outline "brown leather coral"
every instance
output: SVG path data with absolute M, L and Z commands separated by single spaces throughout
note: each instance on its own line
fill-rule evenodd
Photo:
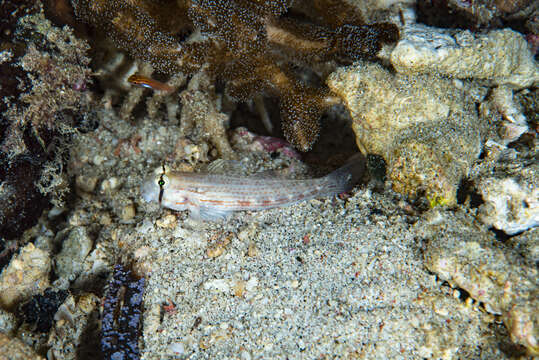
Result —
M 131 1 L 107 0 L 72 0 L 77 16 L 90 23 L 106 30 L 119 47 L 127 51 L 133 56 L 149 62 L 159 71 L 170 74 L 178 72 L 193 74 L 204 66 L 211 76 L 224 82 L 227 93 L 239 101 L 246 101 L 259 94 L 279 97 L 284 133 L 288 141 L 301 150 L 308 151 L 320 133 L 319 117 L 332 102 L 325 87 L 317 87 L 303 83 L 291 70 L 292 65 L 308 66 L 327 61 L 350 61 L 362 57 L 373 58 L 384 43 L 397 41 L 399 34 L 398 29 L 394 24 L 386 23 L 364 25 L 359 14 L 342 0 L 295 1 L 293 8 L 290 0 L 257 1 L 241 0 L 186 0 L 182 1 L 162 0 L 135 0 Z

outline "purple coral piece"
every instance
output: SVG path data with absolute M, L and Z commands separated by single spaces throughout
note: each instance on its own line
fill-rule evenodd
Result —
M 102 338 L 101 341 L 101 349 L 105 358 L 115 360 L 139 360 L 138 339 L 140 335 L 140 328 L 142 313 L 142 304 L 145 278 L 136 279 L 129 270 L 125 270 L 122 265 L 116 265 L 103 302 L 103 309 L 101 325 Z

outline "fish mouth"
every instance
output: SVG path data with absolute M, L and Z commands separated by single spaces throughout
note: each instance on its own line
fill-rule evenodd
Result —
M 160 190 L 159 186 L 155 183 L 155 179 L 153 177 L 151 178 L 146 178 L 143 183 L 140 189 L 142 198 L 147 202 L 158 201 Z

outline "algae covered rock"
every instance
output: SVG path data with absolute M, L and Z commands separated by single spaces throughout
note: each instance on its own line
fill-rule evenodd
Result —
M 63 242 L 61 251 L 56 258 L 56 270 L 59 277 L 68 279 L 70 281 L 74 280 L 81 272 L 83 268 L 83 263 L 93 246 L 93 242 L 87 233 L 86 228 L 82 227 L 74 227 L 69 233 L 67 237 Z
M 377 64 L 359 62 L 352 66 L 340 68 L 329 77 L 328 82 L 329 88 L 342 99 L 350 112 L 353 120 L 352 127 L 355 133 L 358 145 L 364 152 L 382 155 L 388 164 L 388 174 L 394 189 L 413 198 L 424 193 L 432 205 L 456 203 L 456 191 L 461 178 L 466 176 L 472 163 L 480 153 L 483 125 L 462 87 L 450 80 L 441 77 L 428 75 L 410 76 L 402 74 L 394 74 Z

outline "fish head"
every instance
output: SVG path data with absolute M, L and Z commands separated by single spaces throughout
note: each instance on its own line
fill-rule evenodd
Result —
M 170 182 L 166 174 L 167 170 L 165 167 L 161 167 L 154 170 L 153 174 L 144 179 L 141 188 L 141 195 L 143 199 L 147 202 L 157 202 L 161 203 L 162 198 L 164 191 L 168 186 Z

